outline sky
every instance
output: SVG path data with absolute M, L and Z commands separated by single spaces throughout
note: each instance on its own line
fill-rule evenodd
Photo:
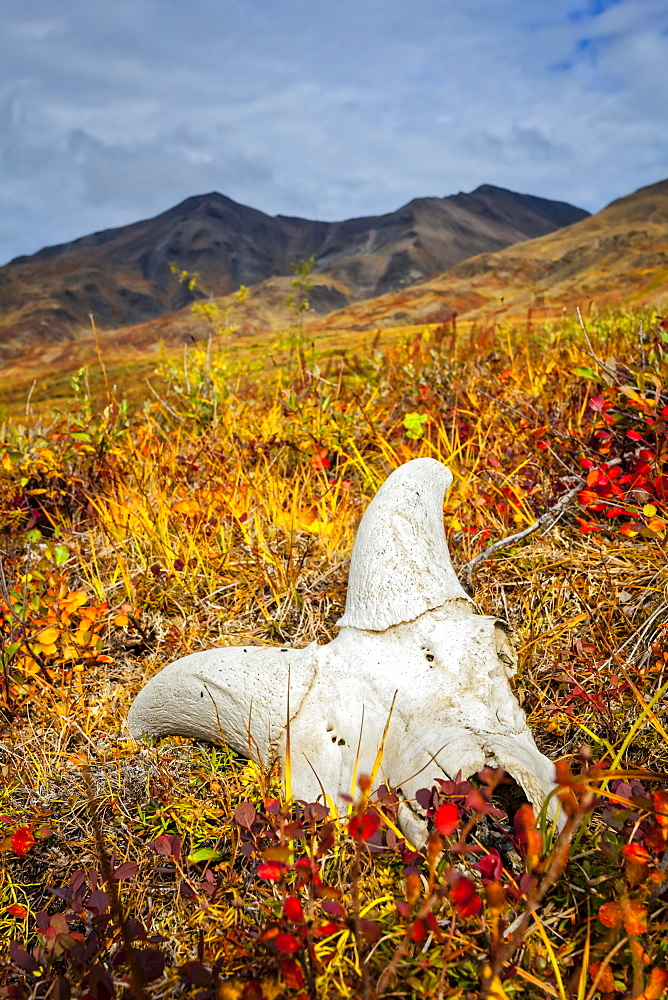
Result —
M 154 216 L 192 195 L 215 190 L 264 212 L 330 220 L 389 212 L 415 197 L 448 195 L 486 183 L 569 202 L 594 212 L 615 198 L 668 177 L 668 3 L 664 0 L 318 0 L 58 0 L 0 0 L 0 262 L 92 232 Z

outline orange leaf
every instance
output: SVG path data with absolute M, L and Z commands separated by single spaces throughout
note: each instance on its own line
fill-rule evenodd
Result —
M 60 634 L 58 629 L 54 627 L 49 627 L 38 634 L 38 641 L 44 646 L 51 646 L 56 642 Z
M 523 831 L 526 841 L 526 855 L 527 869 L 530 870 L 534 868 L 538 865 L 543 848 L 543 840 L 541 832 L 537 828 L 535 815 L 532 808 L 528 803 L 524 803 L 520 808 L 516 814 L 515 821 Z
M 647 850 L 642 845 L 635 843 L 623 845 L 622 851 L 627 860 L 640 864 L 650 863 L 651 857 Z
M 646 932 L 647 928 L 647 908 L 637 903 L 632 903 L 628 902 L 623 907 L 623 919 L 624 927 L 628 934 L 633 935 L 638 935 Z
M 652 969 L 649 982 L 645 990 L 642 995 L 641 1000 L 659 1000 L 668 985 L 668 970 L 659 967 Z
M 620 903 L 616 902 L 609 902 L 602 905 L 599 909 L 598 914 L 598 918 L 606 927 L 613 928 L 620 925 L 622 918 L 622 907 Z
M 598 981 L 598 989 L 604 993 L 614 993 L 616 988 L 613 974 L 609 964 L 604 966 Z M 595 981 L 603 962 L 597 962 L 590 966 L 590 977 Z
M 656 815 L 657 823 L 664 828 L 668 828 L 668 791 L 659 791 L 654 793 L 653 798 L 653 804 Z

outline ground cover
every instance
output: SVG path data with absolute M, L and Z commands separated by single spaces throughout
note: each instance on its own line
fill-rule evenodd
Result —
M 17 997 L 321 997 L 661 997 L 668 983 L 666 880 L 668 821 L 668 607 L 665 590 L 668 430 L 668 332 L 657 313 L 612 313 L 543 328 L 486 330 L 464 338 L 440 327 L 355 357 L 320 356 L 300 332 L 282 344 L 283 361 L 269 377 L 233 362 L 215 340 L 163 365 L 151 391 L 126 403 L 103 372 L 93 395 L 83 375 L 75 379 L 73 399 L 6 424 L 0 446 L 2 713 L 0 849 L 0 996 Z M 521 657 L 515 687 L 541 749 L 556 760 L 568 823 L 559 838 L 496 773 L 426 785 L 419 802 L 433 819 L 433 834 L 422 852 L 400 838 L 393 790 L 361 782 L 361 798 L 345 822 L 336 823 L 319 804 L 283 802 L 279 781 L 225 749 L 173 739 L 148 747 L 132 742 L 123 724 L 130 702 L 148 675 L 179 655 L 220 644 L 304 644 L 331 639 L 343 605 L 348 560 L 359 515 L 388 472 L 402 462 L 422 455 L 440 458 L 456 476 L 444 510 L 453 560 L 470 582 L 481 611 L 510 621 Z M 538 528 L 470 565 L 496 542 L 525 532 L 554 507 Z

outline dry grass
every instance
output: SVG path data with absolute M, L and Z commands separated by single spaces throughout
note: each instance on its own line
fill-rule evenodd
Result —
M 374 996 L 465 997 L 482 990 L 495 997 L 660 996 L 661 979 L 650 970 L 666 967 L 665 849 L 651 814 L 661 782 L 585 778 L 616 801 L 596 809 L 578 785 L 572 859 L 552 853 L 547 833 L 533 860 L 507 824 L 504 866 L 479 913 L 467 912 L 454 891 L 460 865 L 481 895 L 475 854 L 413 857 L 387 837 L 382 851 L 370 855 L 364 840 L 301 812 L 301 826 L 289 827 L 289 810 L 274 812 L 279 780 L 221 749 L 174 739 L 146 749 L 129 739 L 124 722 L 132 698 L 155 669 L 187 652 L 238 642 L 299 645 L 330 639 L 344 601 L 348 560 L 359 515 L 389 470 L 423 454 L 446 462 L 456 477 L 444 509 L 453 559 L 460 568 L 493 541 L 530 525 L 587 471 L 587 463 L 634 474 L 645 448 L 651 472 L 624 485 L 620 515 L 606 518 L 607 491 L 569 508 L 555 525 L 481 564 L 473 576 L 479 610 L 507 618 L 515 630 L 521 663 L 515 686 L 541 750 L 580 769 L 580 746 L 629 774 L 668 771 L 666 685 L 665 496 L 667 369 L 663 332 L 650 315 L 612 314 L 593 321 L 586 337 L 574 321 L 546 330 L 495 330 L 458 342 L 441 330 L 349 361 L 306 355 L 300 337 L 284 344 L 284 364 L 273 377 L 229 367 L 215 346 L 191 352 L 186 369 L 163 369 L 159 390 L 132 413 L 110 394 L 99 404 L 84 389 L 64 410 L 5 427 L 0 492 L 6 586 L 2 632 L 5 676 L 1 776 L 6 834 L 0 888 L 0 934 L 36 951 L 39 968 L 8 950 L 0 996 L 67 996 L 104 997 L 133 985 L 135 996 Z M 82 868 L 121 888 L 120 906 L 160 940 L 134 942 L 138 952 L 162 951 L 166 963 L 155 968 L 123 942 L 111 899 L 100 915 L 85 906 L 65 925 L 48 923 L 65 904 L 51 893 Z M 258 859 L 294 859 L 291 849 L 317 858 L 323 889 L 287 870 L 277 882 L 258 876 Z M 648 932 L 596 920 L 601 905 L 628 901 L 649 914 Z M 546 877 L 554 881 L 503 965 L 503 929 L 527 911 Z M 639 877 L 621 851 L 624 844 L 643 841 L 651 855 Z M 308 909 L 309 929 L 283 915 L 286 896 L 298 897 Z M 105 852 L 139 867 L 118 881 L 105 874 Z M 179 834 L 184 848 L 174 857 L 155 853 L 156 837 Z M 344 907 L 329 934 L 318 938 L 327 898 Z M 69 929 L 99 943 L 88 958 L 80 960 Z M 37 840 L 24 854 L 15 852 L 11 836 L 26 827 Z M 296 959 L 276 947 L 275 929 L 298 940 Z M 245 801 L 258 812 L 248 829 L 234 812 Z M 591 408 L 592 397 L 611 402 L 609 409 Z

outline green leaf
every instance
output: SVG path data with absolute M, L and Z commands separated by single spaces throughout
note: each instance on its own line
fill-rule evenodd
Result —
M 21 646 L 21 642 L 14 642 L 8 644 L 3 651 L 2 659 L 5 664 L 8 664 Z
M 574 374 L 575 374 L 581 377 L 597 380 L 599 377 L 595 374 L 591 368 L 582 366 L 574 369 Z
M 407 437 L 415 440 L 421 438 L 424 433 L 424 425 L 429 419 L 427 415 L 416 412 L 412 412 L 405 415 L 403 419 L 403 425 L 406 431 Z
M 222 856 L 220 852 L 216 852 L 214 848 L 210 847 L 199 847 L 188 856 L 188 860 L 192 863 L 197 863 L 203 861 L 211 862 L 219 860 Z
M 59 544 L 55 546 L 53 551 L 54 555 L 54 559 L 57 566 L 63 565 L 69 557 L 69 549 L 63 544 Z

